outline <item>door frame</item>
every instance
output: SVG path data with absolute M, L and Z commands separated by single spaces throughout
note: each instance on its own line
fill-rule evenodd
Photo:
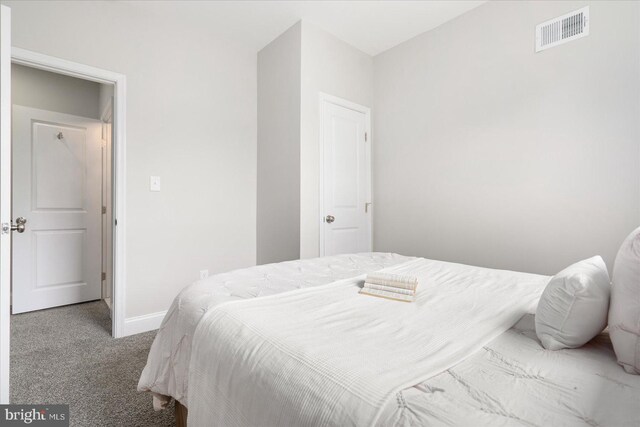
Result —
M 110 97 L 107 102 L 101 113 L 100 119 L 102 127 L 101 132 L 103 137 L 104 135 L 105 123 L 110 123 L 112 127 L 112 135 L 110 147 L 111 149 L 111 160 L 109 164 L 111 171 L 111 176 L 113 179 L 113 119 L 114 115 L 113 108 L 113 97 Z M 104 197 L 104 190 L 103 183 L 107 172 L 104 168 L 104 159 L 102 159 L 102 176 L 101 189 L 102 191 L 101 206 L 111 206 L 111 221 L 114 217 L 113 206 L 113 181 L 111 187 L 112 199 L 110 204 L 105 202 Z M 104 215 L 101 219 L 102 251 L 102 257 L 101 262 L 103 267 L 101 271 L 105 271 L 104 258 L 105 239 L 103 222 L 109 217 L 109 212 L 107 212 L 106 217 Z M 110 299 L 110 303 L 108 304 L 112 319 L 113 317 L 112 303 L 113 301 L 113 295 L 111 292 Z M 113 291 L 113 271 L 110 271 L 110 283 L 106 283 L 111 286 L 111 291 Z M 104 288 L 103 281 L 101 281 L 101 291 L 103 299 L 106 300 L 104 297 Z M 113 252 L 108 259 L 107 257 L 107 265 L 110 258 L 111 260 L 112 270 L 113 270 Z M 113 234 L 112 236 L 112 250 L 113 248 Z
M 369 165 L 368 172 L 368 177 L 369 185 L 367 190 L 368 194 L 367 199 L 371 202 L 371 207 L 369 211 L 371 214 L 369 227 L 370 243 L 369 251 L 373 251 L 373 222 L 374 206 L 372 186 L 372 146 L 371 123 L 371 108 L 320 91 L 318 96 L 319 116 L 319 139 L 318 143 L 319 163 L 319 210 L 318 214 L 319 228 L 319 256 L 325 256 L 324 225 L 324 152 L 324 128 L 325 120 L 323 107 L 325 103 L 329 103 L 361 113 L 365 114 L 365 130 L 366 134 L 365 149 L 365 163 Z
M 113 307 L 112 324 L 112 337 L 117 338 L 125 336 L 126 270 L 126 125 L 126 76 L 122 74 L 15 47 L 11 51 L 12 63 L 104 84 L 114 84 L 113 109 L 113 151 L 112 155 L 113 171 L 112 201 L 114 222 L 113 229 L 113 277 L 112 300 Z

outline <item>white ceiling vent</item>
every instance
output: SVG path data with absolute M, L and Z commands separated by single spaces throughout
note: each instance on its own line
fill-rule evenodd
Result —
M 589 34 L 589 6 L 553 19 L 540 24 L 536 26 L 536 52 L 537 52 L 583 37 Z

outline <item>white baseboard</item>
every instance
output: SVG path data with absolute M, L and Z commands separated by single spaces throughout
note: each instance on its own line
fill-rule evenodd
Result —
M 157 312 L 125 319 L 124 330 L 124 336 L 132 335 L 158 329 L 167 312 L 166 310 L 161 312 Z

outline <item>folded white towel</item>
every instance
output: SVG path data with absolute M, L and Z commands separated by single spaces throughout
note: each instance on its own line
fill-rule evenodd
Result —
M 365 288 L 390 292 L 407 295 L 415 295 L 416 291 L 415 290 L 407 289 L 391 286 L 381 285 L 364 282 L 364 288 Z
M 364 286 L 360 291 L 361 294 L 369 295 L 382 298 L 406 302 L 413 302 L 415 299 L 415 294 L 408 295 L 406 294 L 396 292 L 392 292 L 376 289 L 369 288 Z
M 412 290 L 416 289 L 418 285 L 418 281 L 416 277 L 412 276 L 408 276 L 389 273 L 374 272 L 368 274 L 366 278 L 366 282 L 368 283 L 387 286 Z

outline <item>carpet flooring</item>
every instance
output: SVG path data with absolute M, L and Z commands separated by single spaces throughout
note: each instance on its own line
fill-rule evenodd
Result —
M 15 315 L 11 316 L 11 403 L 38 404 L 70 404 L 70 426 L 174 426 L 174 407 L 158 412 L 153 411 L 150 394 L 136 392 L 139 376 L 146 362 L 148 352 L 155 335 L 155 331 L 113 340 L 110 334 L 111 324 L 108 307 L 101 301 L 92 302 Z

